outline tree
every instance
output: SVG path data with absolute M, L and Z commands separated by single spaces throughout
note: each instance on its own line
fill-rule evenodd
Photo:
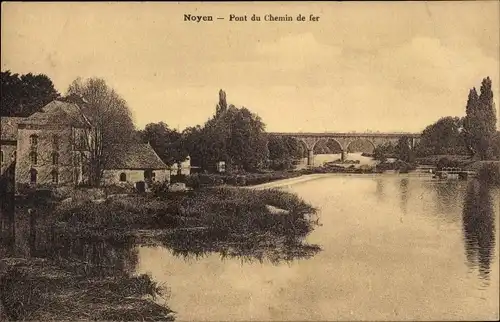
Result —
M 226 96 L 222 89 L 219 93 L 219 103 L 216 109 L 215 115 L 206 122 L 203 127 L 200 126 L 186 129 L 183 133 L 185 147 L 191 157 L 191 163 L 205 170 L 213 170 L 217 162 L 221 161 L 225 161 L 228 170 L 235 169 L 240 169 L 248 171 L 253 171 L 263 166 L 268 157 L 267 137 L 264 131 L 265 126 L 259 116 L 252 113 L 245 107 L 237 108 L 233 105 L 227 105 Z
M 83 110 L 85 114 L 92 126 L 86 129 L 84 135 L 84 143 L 86 152 L 82 153 L 85 164 L 88 168 L 88 174 L 89 184 L 93 186 L 99 186 L 103 175 L 103 172 L 113 159 L 121 155 L 126 150 L 129 145 L 135 141 L 135 131 L 130 111 L 126 101 L 117 94 L 114 90 L 109 87 L 103 79 L 95 78 L 84 80 L 77 78 L 69 87 L 67 91 L 68 96 L 81 97 L 85 100 Z
M 404 136 L 399 139 L 397 144 L 395 148 L 395 151 L 399 159 L 405 162 L 412 163 L 414 158 L 413 153 L 413 147 L 411 144 L 411 138 L 407 137 L 408 136 Z
M 49 77 L 43 74 L 36 75 L 29 73 L 25 75 L 13 74 L 9 70 L 1 72 L 1 116 L 14 116 L 27 117 L 38 111 L 47 104 L 60 96 L 60 95 L 54 87 L 53 83 Z
M 253 171 L 263 166 L 263 163 L 268 159 L 267 137 L 265 133 L 265 126 L 260 117 L 252 113 L 246 107 L 238 108 L 230 106 L 227 110 L 221 113 L 219 117 L 214 119 L 214 123 L 209 125 L 209 129 L 215 130 L 215 137 L 220 149 L 218 155 L 220 159 L 227 162 L 230 168 L 242 169 L 246 171 Z
M 436 122 L 426 127 L 423 132 L 416 150 L 417 154 L 421 156 L 451 154 L 467 154 L 465 142 L 461 130 L 463 126 L 463 119 L 449 116 L 441 118 Z
M 217 106 L 216 107 L 216 116 L 217 116 L 226 111 L 228 107 L 226 97 L 226 93 L 221 89 L 219 92 L 219 102 Z
M 394 145 L 390 142 L 380 145 L 376 146 L 374 150 L 374 159 L 377 160 L 384 162 L 390 157 L 394 157 L 395 155 L 395 149 Z
M 493 95 L 491 79 L 488 77 L 483 79 L 480 90 L 480 94 L 477 98 L 477 93 L 474 88 L 470 91 L 466 108 L 466 116 L 464 122 L 464 132 L 467 144 L 472 155 L 478 154 L 481 160 L 486 160 L 489 156 L 490 146 L 496 131 L 496 113 L 493 99 Z
M 183 137 L 181 133 L 174 129 L 170 129 L 167 124 L 163 122 L 151 123 L 147 124 L 144 130 L 140 132 L 141 140 L 146 143 L 149 143 L 164 163 L 170 166 L 176 163 L 180 163 L 187 159 L 188 153 L 184 145 Z
M 268 142 L 269 158 L 271 162 L 270 167 L 276 170 L 286 170 L 291 168 L 293 164 L 293 160 L 296 159 L 302 158 L 303 152 L 303 147 L 297 140 L 293 138 L 270 135 L 268 138 Z
M 500 160 L 500 131 L 497 131 L 495 134 L 494 138 L 492 139 L 491 150 L 491 154 L 496 160 Z

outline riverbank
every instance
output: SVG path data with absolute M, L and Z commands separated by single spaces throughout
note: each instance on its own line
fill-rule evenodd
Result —
M 146 275 L 134 276 L 123 270 L 123 261 L 136 245 L 158 245 L 168 248 L 174 255 L 184 257 L 196 257 L 211 253 L 218 253 L 223 257 L 235 257 L 247 260 L 269 261 L 274 263 L 312 256 L 320 250 L 319 246 L 305 244 L 304 239 L 314 228 L 316 224 L 312 215 L 317 210 L 293 194 L 270 189 L 254 190 L 216 187 L 181 193 L 134 195 L 114 197 L 103 200 L 73 199 L 53 204 L 53 208 L 43 213 L 34 207 L 17 217 L 26 217 L 30 226 L 25 231 L 36 231 L 30 259 L 6 258 L 0 261 L 0 273 L 2 281 L 2 304 L 9 319 L 64 320 L 96 319 L 173 320 L 172 312 L 169 308 L 157 306 L 152 300 L 162 292 Z M 77 254 L 92 252 L 77 261 L 68 254 L 68 249 L 74 246 Z M 126 239 L 130 245 L 121 250 L 114 245 L 109 251 L 104 244 L 117 244 Z M 109 267 L 113 270 L 110 274 L 103 274 L 102 267 Z M 99 262 L 89 266 L 89 258 Z M 116 263 L 106 263 L 112 257 Z M 95 269 L 99 274 L 89 274 Z
M 69 267 L 65 267 L 50 260 L 38 258 L 29 259 L 13 258 L 0 259 L 1 300 L 5 315 L 3 320 L 76 320 L 141 320 L 146 319 L 158 321 L 174 321 L 172 311 L 167 307 L 156 304 L 154 299 L 163 293 L 160 287 L 146 275 L 133 276 L 117 275 L 103 277 L 80 274 Z

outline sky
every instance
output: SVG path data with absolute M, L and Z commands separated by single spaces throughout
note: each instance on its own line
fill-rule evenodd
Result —
M 266 130 L 275 132 L 372 131 L 417 132 L 444 116 L 461 116 L 465 114 L 465 105 L 470 87 L 479 87 L 483 78 L 488 76 L 492 79 L 498 116 L 499 81 L 500 2 L 495 1 L 437 2 L 407 2 L 215 3 L 14 3 L 2 2 L 1 39 L 1 68 L 16 73 L 44 73 L 52 79 L 57 90 L 64 94 L 69 84 L 76 78 L 101 77 L 128 102 L 137 128 L 143 128 L 147 123 L 163 121 L 171 127 L 181 129 L 203 123 L 215 112 L 219 89 L 225 90 L 229 104 L 246 107 L 260 116 L 266 125 Z M 300 14 L 306 17 L 306 21 L 263 21 L 266 14 L 296 18 Z M 214 22 L 183 21 L 185 14 L 213 16 Z M 228 21 L 231 14 L 248 17 L 248 21 Z M 260 16 L 262 21 L 249 21 L 253 14 Z M 319 17 L 319 21 L 308 21 L 311 14 Z

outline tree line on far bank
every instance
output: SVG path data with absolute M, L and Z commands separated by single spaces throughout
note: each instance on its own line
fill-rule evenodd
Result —
M 482 81 L 479 95 L 475 87 L 470 90 L 465 108 L 465 117 L 451 116 L 442 117 L 434 123 L 426 127 L 422 133 L 421 139 L 413 151 L 407 151 L 408 155 L 398 150 L 398 148 L 390 144 L 387 144 L 377 147 L 374 152 L 376 159 L 383 159 L 389 156 L 396 156 L 400 155 L 405 156 L 407 160 L 417 157 L 423 157 L 437 155 L 461 155 L 480 160 L 500 160 L 500 133 L 496 127 L 497 120 L 495 106 L 493 99 L 492 83 L 490 78 L 486 77 Z

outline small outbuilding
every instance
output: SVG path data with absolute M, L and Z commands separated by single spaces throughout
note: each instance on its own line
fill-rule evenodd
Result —
M 103 180 L 105 185 L 120 184 L 135 184 L 142 181 L 148 185 L 155 181 L 162 182 L 169 181 L 170 177 L 170 172 L 166 164 L 160 158 L 149 144 L 145 143 L 137 143 L 129 146 L 117 155 L 109 164 L 104 171 Z

